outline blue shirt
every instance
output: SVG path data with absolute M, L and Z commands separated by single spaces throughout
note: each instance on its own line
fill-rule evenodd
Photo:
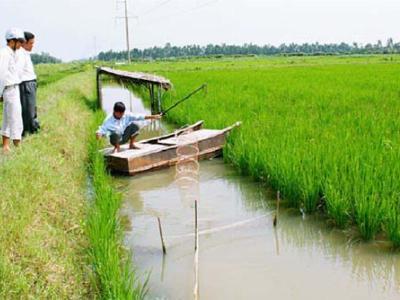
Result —
M 121 119 L 116 119 L 113 114 L 109 115 L 104 121 L 102 125 L 98 129 L 97 133 L 103 135 L 109 135 L 112 133 L 116 133 L 122 135 L 127 127 L 133 122 L 136 121 L 144 121 L 146 117 L 142 116 L 136 116 L 131 113 L 125 113 Z

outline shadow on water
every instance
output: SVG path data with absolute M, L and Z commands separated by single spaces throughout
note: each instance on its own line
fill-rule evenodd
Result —
M 199 268 L 200 298 L 209 299 L 400 299 L 400 255 L 388 252 L 384 245 L 378 242 L 367 244 L 349 242 L 341 231 L 328 228 L 324 222 L 317 217 L 303 217 L 292 210 L 281 210 L 277 229 L 272 228 L 274 205 L 267 190 L 264 186 L 238 174 L 234 169 L 219 159 L 200 163 L 199 182 L 199 223 L 200 237 Z M 183 199 L 176 181 L 175 167 L 132 177 L 117 177 L 114 182 L 123 192 L 125 200 L 121 212 L 127 223 L 125 245 L 134 251 L 134 263 L 144 279 L 149 273 L 149 299 L 193 299 L 194 267 L 193 204 Z M 157 223 L 157 216 L 162 222 L 168 254 L 163 257 Z M 139 101 L 132 103 L 133 110 L 139 111 Z

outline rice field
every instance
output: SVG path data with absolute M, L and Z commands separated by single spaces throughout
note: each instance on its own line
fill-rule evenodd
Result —
M 257 58 L 185 61 L 138 64 L 130 65 L 129 69 L 155 72 L 171 79 L 176 89 L 164 98 L 166 107 L 205 82 L 209 83 L 207 94 L 199 94 L 170 112 L 168 119 L 181 125 L 204 119 L 207 127 L 221 128 L 237 121 L 243 121 L 242 128 L 230 137 L 225 153 L 226 159 L 245 173 L 265 182 L 275 190 L 279 190 L 284 198 L 291 206 L 302 209 L 308 213 L 323 212 L 331 223 L 341 228 L 356 227 L 361 237 L 368 240 L 383 236 L 391 240 L 394 246 L 400 246 L 400 150 L 400 56 L 373 56 L 369 57 L 287 58 Z

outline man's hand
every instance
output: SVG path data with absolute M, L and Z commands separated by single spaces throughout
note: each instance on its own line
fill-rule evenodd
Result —
M 102 136 L 100 133 L 96 133 L 96 139 L 99 140 L 103 137 Z
M 163 117 L 162 116 L 161 114 L 156 114 L 158 115 L 154 115 L 146 116 L 145 119 L 154 120 L 159 120 Z

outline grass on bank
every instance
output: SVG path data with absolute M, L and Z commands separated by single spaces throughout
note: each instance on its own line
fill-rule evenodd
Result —
M 71 63 L 69 64 L 40 64 L 35 66 L 35 70 L 37 74 L 38 78 L 38 86 L 43 87 L 47 85 L 58 81 L 70 75 L 90 70 L 92 66 L 88 64 L 76 63 Z
M 0 299 L 25 299 L 29 298 L 46 299 L 79 299 L 83 298 L 122 299 L 138 299 L 143 293 L 134 283 L 127 255 L 123 250 L 121 244 L 121 233 L 116 214 L 121 199 L 113 191 L 108 181 L 101 158 L 95 147 L 93 136 L 94 124 L 98 122 L 99 113 L 95 114 L 90 108 L 94 107 L 94 71 L 70 75 L 61 76 L 54 69 L 56 79 L 52 77 L 51 72 L 47 75 L 48 84 L 39 88 L 38 95 L 39 114 L 42 126 L 40 134 L 31 136 L 24 140 L 21 148 L 14 150 L 10 156 L 0 156 L 0 180 L 1 184 L 0 219 L 0 289 Z M 88 195 L 88 171 L 94 179 L 93 187 L 95 194 L 94 198 Z M 88 169 L 89 156 L 91 164 Z M 68 65 L 61 68 L 69 69 Z
M 171 97 L 166 98 L 166 107 L 204 82 L 208 82 L 208 94 L 195 96 L 185 104 L 178 107 L 169 114 L 169 119 L 183 125 L 203 118 L 208 128 L 221 128 L 241 119 L 244 126 L 230 137 L 226 151 L 227 158 L 241 170 L 263 181 L 282 193 L 292 206 L 303 207 L 309 212 L 323 210 L 334 224 L 342 228 L 355 224 L 364 239 L 372 239 L 378 234 L 385 233 L 395 246 L 400 246 L 400 136 L 399 74 L 400 70 L 400 56 L 362 56 L 358 57 L 267 58 L 185 61 L 136 64 L 125 68 L 155 72 L 171 79 L 175 87 Z
M 120 194 L 112 187 L 111 179 L 106 170 L 103 155 L 99 153 L 99 144 L 93 133 L 89 139 L 89 168 L 92 178 L 93 198 L 90 206 L 87 224 L 87 231 L 90 241 L 90 254 L 93 266 L 98 278 L 102 299 L 143 299 L 146 292 L 145 286 L 140 286 L 134 275 L 130 259 L 121 247 L 121 241 L 123 238 L 123 232 L 119 221 L 118 214 L 122 198 Z M 104 118 L 104 113 L 99 111 L 95 114 L 90 131 L 94 133 Z
M 19 149 L 14 149 L 10 156 L 1 156 L 0 169 L 1 194 L 0 211 L 0 299 L 53 298 L 69 299 L 74 298 L 87 298 L 97 294 L 93 282 L 94 277 L 89 264 L 89 259 L 86 249 L 90 246 L 85 235 L 85 223 L 87 204 L 86 182 L 87 174 L 85 162 L 87 158 L 87 138 L 91 114 L 81 97 L 94 88 L 89 78 L 92 74 L 85 73 L 68 77 L 39 90 L 38 96 L 43 128 L 40 134 L 28 137 Z
M 38 88 L 43 89 L 48 85 L 56 82 L 68 76 L 78 73 L 90 70 L 92 65 L 86 64 L 70 63 L 72 64 L 40 64 L 35 66 L 35 71 L 37 75 L 37 84 Z M 3 102 L 0 102 L 0 123 L 2 119 L 2 112 Z M 38 103 L 42 102 L 40 91 L 38 97 Z M 47 99 L 43 99 L 43 103 L 47 103 Z M 39 104 L 39 109 L 43 108 Z

